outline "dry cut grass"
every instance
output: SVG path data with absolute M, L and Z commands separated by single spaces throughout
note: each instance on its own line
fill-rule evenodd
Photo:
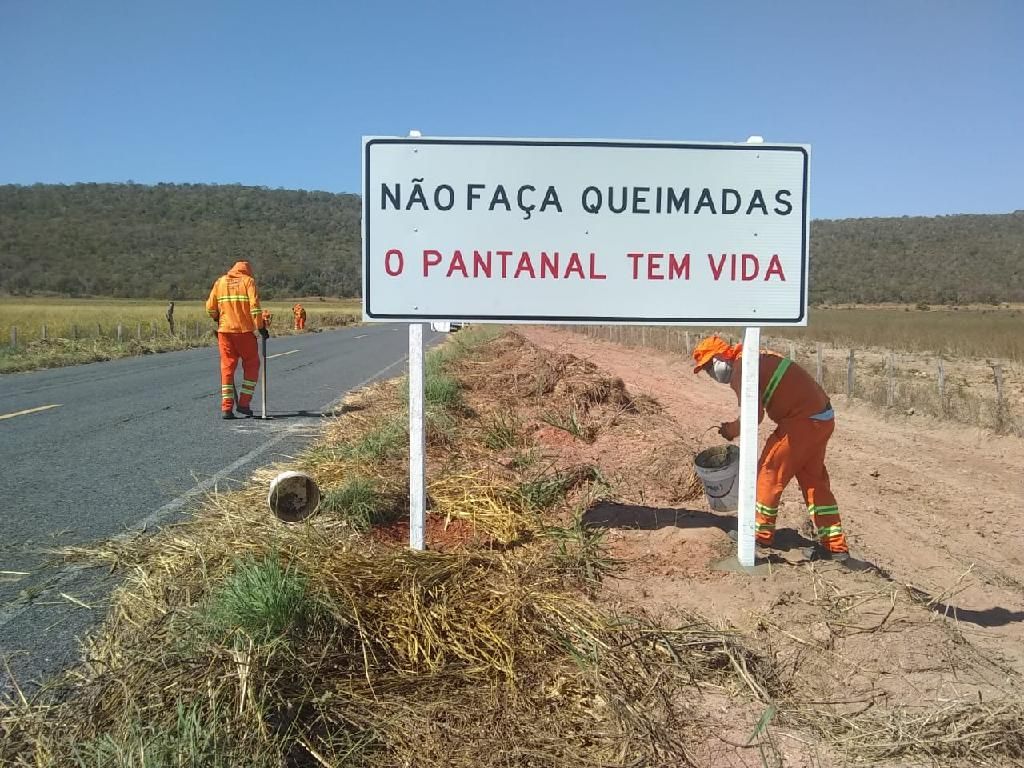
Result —
M 669 626 L 637 612 L 613 613 L 591 595 L 610 565 L 599 533 L 570 520 L 603 491 L 600 473 L 592 468 L 548 468 L 523 458 L 531 440 L 513 403 L 579 408 L 587 424 L 614 430 L 614 420 L 641 416 L 643 401 L 613 384 L 601 385 L 595 368 L 566 355 L 523 369 L 509 362 L 544 357 L 514 334 L 494 339 L 463 333 L 438 355 L 427 371 L 456 380 L 461 395 L 433 403 L 435 424 L 428 446 L 431 507 L 428 535 L 436 550 L 415 553 L 356 523 L 341 502 L 298 525 L 284 525 L 265 512 L 262 496 L 273 470 L 260 471 L 246 489 L 210 497 L 195 518 L 150 535 L 63 551 L 66 558 L 117 569 L 124 575 L 105 623 L 85 644 L 82 665 L 32 697 L 20 691 L 0 708 L 0 763 L 15 766 L 485 766 L 703 766 L 709 743 L 730 750 L 757 750 L 763 764 L 779 765 L 778 732 L 819 740 L 823 754 L 871 765 L 883 760 L 957 759 L 959 764 L 997 764 L 1024 759 L 1021 698 L 910 711 L 892 707 L 851 714 L 823 699 L 800 673 L 809 658 L 832 667 L 844 663 L 828 650 L 780 654 L 775 635 L 749 637 L 687 612 Z M 379 510 L 406 505 L 402 383 L 379 384 L 349 401 L 320 444 L 291 466 L 313 473 L 328 496 L 360 480 L 357 498 Z M 729 741 L 708 709 L 708 701 L 730 702 L 734 717 L 750 715 L 754 732 L 746 744 Z M 866 599 L 818 586 L 825 614 L 838 616 Z M 446 536 L 462 525 L 478 534 L 445 548 Z M 504 439 L 487 441 L 498 413 Z

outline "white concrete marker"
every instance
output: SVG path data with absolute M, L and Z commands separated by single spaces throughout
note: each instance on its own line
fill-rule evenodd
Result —
M 423 324 L 414 323 L 409 325 L 409 424 L 410 450 L 409 454 L 410 548 L 417 550 L 425 550 L 425 468 L 424 464 L 425 450 L 424 415 L 424 367 Z
M 758 433 L 759 366 L 760 338 L 760 328 L 745 328 L 743 345 L 740 414 L 741 428 L 739 440 L 740 453 L 739 464 L 739 493 L 737 545 L 737 558 L 741 566 L 752 568 L 755 564 L 755 515 Z

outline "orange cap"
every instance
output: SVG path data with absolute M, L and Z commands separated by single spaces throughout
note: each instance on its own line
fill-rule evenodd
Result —
M 697 344 L 693 352 L 693 357 L 695 364 L 694 371 L 695 375 L 717 356 L 730 360 L 735 360 L 743 346 L 738 344 L 731 346 L 723 339 L 717 335 L 713 335 L 702 340 Z

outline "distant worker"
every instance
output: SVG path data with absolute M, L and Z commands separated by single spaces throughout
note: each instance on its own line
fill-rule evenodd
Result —
M 264 327 L 269 331 L 272 321 L 272 313 L 268 310 L 264 309 L 261 311 L 261 315 L 263 322 Z
M 294 330 L 302 330 L 305 328 L 306 318 L 306 310 L 299 302 L 293 306 L 294 326 Z
M 259 353 L 254 331 L 258 331 L 262 338 L 270 336 L 265 326 L 256 286 L 248 261 L 238 261 L 227 273 L 215 281 L 206 304 L 207 312 L 217 323 L 221 373 L 221 410 L 223 419 L 234 419 L 235 398 L 234 375 L 240 359 L 243 367 L 243 380 L 237 400 L 237 411 L 248 418 L 254 416 L 250 406 L 258 379 L 260 367 Z
M 826 393 L 804 369 L 790 360 L 772 352 L 762 351 L 759 355 L 759 424 L 766 413 L 778 425 L 765 444 L 758 466 L 756 497 L 756 543 L 769 548 L 773 542 L 780 499 L 790 480 L 795 477 L 800 487 L 818 538 L 818 544 L 804 553 L 811 559 L 829 559 L 841 562 L 849 561 L 848 548 L 835 498 L 832 493 L 825 463 L 826 448 L 834 429 L 834 413 Z M 711 336 L 699 342 L 693 353 L 695 374 L 703 370 L 719 383 L 729 385 L 740 399 L 744 355 L 741 345 L 730 345 L 718 336 Z M 730 442 L 740 435 L 739 419 L 719 425 L 719 434 Z
M 170 335 L 173 336 L 174 334 L 174 301 L 169 301 L 165 314 L 166 321 L 168 322 Z

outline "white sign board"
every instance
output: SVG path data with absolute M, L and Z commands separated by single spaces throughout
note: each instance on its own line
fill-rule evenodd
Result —
M 449 319 L 489 322 L 673 323 L 701 325 L 803 325 L 807 324 L 809 147 L 803 145 L 366 137 L 363 144 L 364 317 L 379 321 Z

